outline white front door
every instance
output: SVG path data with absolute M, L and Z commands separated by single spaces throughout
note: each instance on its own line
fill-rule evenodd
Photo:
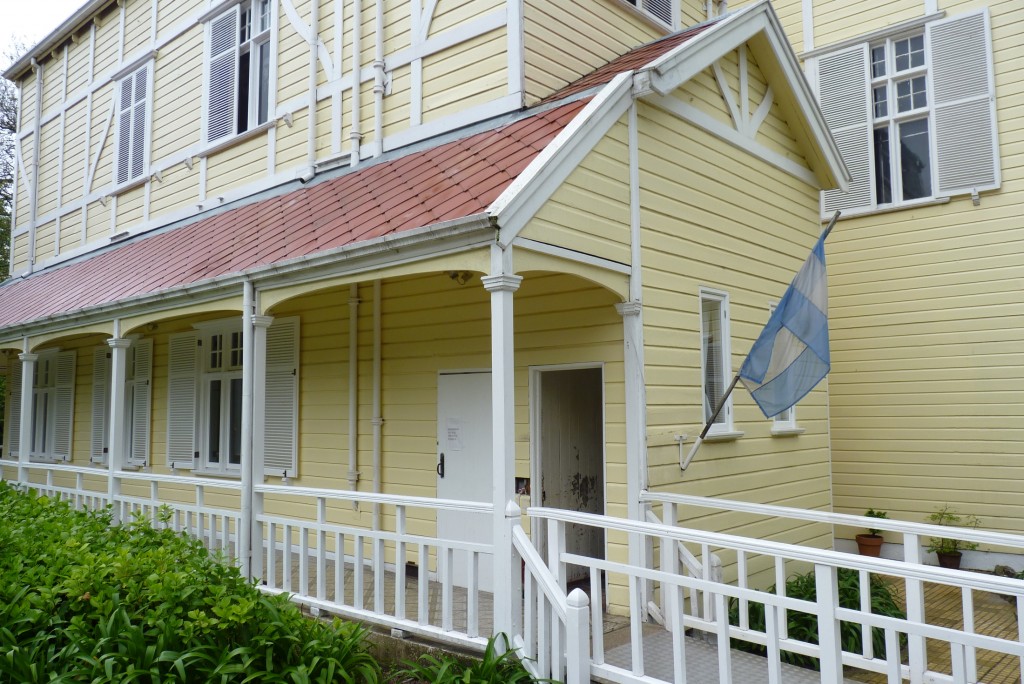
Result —
M 489 372 L 441 373 L 438 381 L 437 498 L 485 502 L 492 501 L 492 449 L 491 376 Z M 439 511 L 437 515 L 438 538 L 487 544 L 491 541 L 493 520 L 489 514 L 475 514 L 456 511 Z M 456 585 L 464 587 L 469 585 L 469 554 L 457 551 L 454 555 L 453 577 Z M 492 591 L 493 560 L 490 555 L 480 555 L 477 586 L 482 590 Z M 439 570 L 443 571 L 443 563 L 439 562 Z

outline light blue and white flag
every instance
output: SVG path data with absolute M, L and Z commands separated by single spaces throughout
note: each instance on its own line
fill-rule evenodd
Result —
M 820 237 L 807 259 L 778 304 L 740 369 L 739 376 L 766 417 L 772 417 L 792 407 L 818 384 L 830 371 L 827 288 L 824 241 L 831 229 L 831 223 Z

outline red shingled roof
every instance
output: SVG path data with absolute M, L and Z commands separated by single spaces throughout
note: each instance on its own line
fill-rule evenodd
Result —
M 235 209 L 121 246 L 88 259 L 44 271 L 0 286 L 0 326 L 5 327 L 190 284 L 350 244 L 483 212 L 586 104 L 581 100 L 449 143 L 367 167 L 329 181 Z
M 541 102 L 554 102 L 608 83 L 619 73 L 639 69 L 705 31 L 715 25 L 716 21 L 712 21 L 671 34 L 665 37 L 640 46 L 611 61 L 547 97 Z

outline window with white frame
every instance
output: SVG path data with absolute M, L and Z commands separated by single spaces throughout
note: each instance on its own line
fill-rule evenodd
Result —
M 152 339 L 135 339 L 126 351 L 125 378 L 124 465 L 130 467 L 143 467 L 149 465 L 151 401 L 152 393 L 151 384 L 153 343 Z M 105 345 L 94 351 L 93 360 L 91 461 L 95 463 L 106 463 L 109 455 L 110 435 L 110 408 L 112 381 L 112 351 Z
M 34 367 L 32 396 L 30 404 L 31 417 L 30 432 L 25 441 L 29 444 L 30 459 L 47 461 L 58 460 L 71 460 L 76 353 L 72 351 L 47 350 L 39 353 Z M 23 440 L 21 435 L 22 395 L 22 375 L 23 365 L 20 360 L 11 360 L 8 377 L 10 393 L 10 426 L 7 437 L 8 454 L 12 457 L 19 455 Z
M 198 331 L 171 336 L 169 354 L 168 463 L 174 468 L 195 468 L 201 472 L 219 475 L 239 475 L 243 436 L 241 426 L 243 406 L 243 339 L 240 323 L 236 321 L 219 321 L 196 326 Z M 296 475 L 297 466 L 298 384 L 298 318 L 286 318 L 274 321 L 267 332 L 263 438 L 265 473 L 275 475 Z
M 151 66 L 146 64 L 118 81 L 118 119 L 116 181 L 118 185 L 124 184 L 143 176 L 147 169 L 149 152 L 148 136 L 149 104 L 151 100 Z
M 206 143 L 212 143 L 260 126 L 269 120 L 272 103 L 271 71 L 274 57 L 271 30 L 273 19 L 273 0 L 251 0 L 237 4 L 208 22 L 206 40 L 207 46 L 206 122 L 205 129 Z
M 708 289 L 700 289 L 701 340 L 701 365 L 703 416 L 705 422 L 710 421 L 716 409 L 721 402 L 731 379 L 730 363 L 729 316 L 729 302 L 727 293 Z M 708 434 L 712 435 L 732 431 L 732 402 L 730 397 L 718 414 Z
M 911 205 L 943 197 L 977 193 L 999 187 L 1000 179 L 989 14 L 985 9 L 947 19 L 936 20 L 900 33 L 879 36 L 808 59 L 808 68 L 816 77 L 820 106 L 852 176 L 847 190 L 826 190 L 821 198 L 824 216 L 838 210 L 854 213 Z

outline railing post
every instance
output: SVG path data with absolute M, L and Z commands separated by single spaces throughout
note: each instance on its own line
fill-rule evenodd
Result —
M 908 659 L 911 684 L 922 684 L 927 667 L 927 653 L 925 637 L 908 634 Z M 907 617 L 909 621 L 921 624 L 925 622 L 924 585 L 920 580 L 905 578 L 905 586 Z M 904 559 L 905 563 L 923 564 L 922 552 L 919 536 L 915 534 L 903 534 Z
M 518 635 L 523 633 L 523 627 L 524 611 L 522 586 L 523 582 L 524 563 L 521 559 L 516 563 L 517 556 L 513 547 L 512 556 L 513 568 L 511 592 L 512 596 L 512 602 L 511 629 L 510 636 Z M 520 507 L 514 500 L 509 500 L 505 510 L 505 516 L 508 538 L 511 542 L 514 538 L 514 527 L 522 525 L 522 511 Z
M 589 684 L 590 680 L 589 599 L 581 589 L 576 588 L 569 595 L 567 599 L 566 616 L 566 653 L 567 660 L 566 677 L 566 684 Z
M 662 571 L 671 575 L 679 574 L 679 557 L 676 540 L 668 536 L 661 538 L 661 551 L 660 558 Z M 661 610 L 666 629 L 673 631 L 680 616 L 674 615 L 671 608 L 673 604 L 669 599 L 669 593 L 676 591 L 675 586 L 669 587 L 663 584 L 661 594 Z M 674 503 L 667 502 L 662 504 L 662 519 L 665 526 L 675 527 L 677 519 L 677 509 Z
M 837 570 L 834 566 L 815 564 L 815 573 L 820 655 L 820 671 L 822 684 L 843 684 L 842 650 L 842 643 L 840 633 L 840 625 L 837 615 L 839 603 Z
M 249 577 L 256 579 L 263 579 L 264 530 L 262 524 L 257 518 L 264 514 L 264 495 L 256 491 L 256 487 L 264 482 L 264 432 L 262 427 L 265 423 L 266 411 L 265 393 L 266 387 L 266 345 L 267 331 L 274 318 L 270 316 L 253 316 L 252 371 L 252 423 L 254 427 L 251 439 L 251 484 L 248 490 L 242 489 L 241 498 L 251 497 L 248 520 L 244 515 L 239 525 L 248 531 L 248 548 L 239 548 L 239 555 L 249 559 Z M 274 549 L 274 541 L 271 537 L 270 550 Z M 246 508 L 244 501 L 241 507 Z

